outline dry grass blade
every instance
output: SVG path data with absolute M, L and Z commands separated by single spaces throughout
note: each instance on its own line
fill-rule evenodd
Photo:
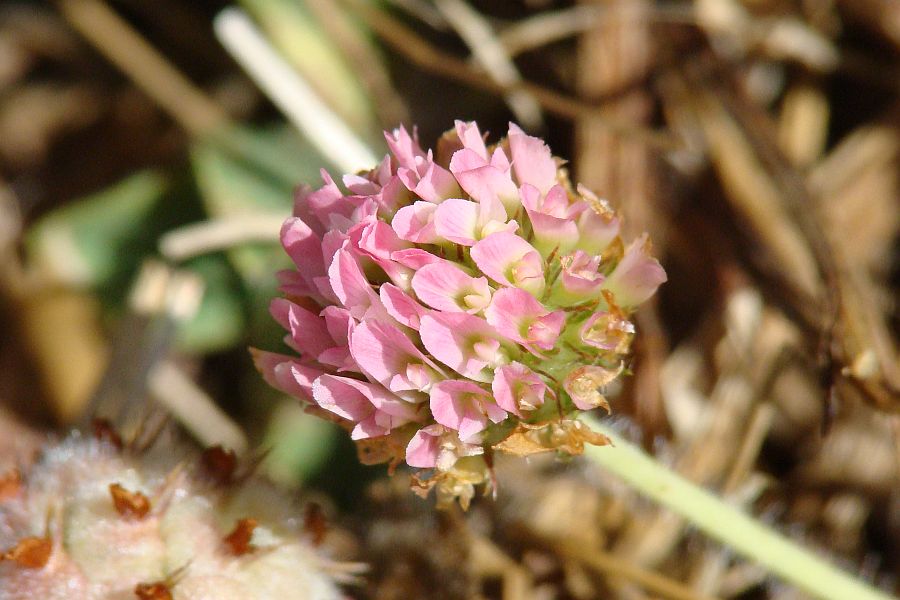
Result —
M 530 129 L 541 129 L 543 122 L 540 107 L 533 97 L 527 92 L 516 88 L 521 82 L 522 78 L 515 65 L 498 39 L 493 29 L 484 17 L 463 0 L 436 0 L 436 6 L 470 48 L 474 59 L 498 84 L 512 89 L 505 97 L 508 105 L 522 125 Z
M 654 571 L 637 566 L 610 553 L 604 552 L 595 548 L 586 548 L 582 546 L 563 546 L 558 549 L 562 555 L 572 557 L 604 575 L 628 580 L 640 586 L 647 592 L 656 596 L 670 600 L 715 600 L 715 598 L 698 593 L 681 583 Z
M 520 19 L 506 27 L 499 35 L 500 41 L 512 57 L 570 37 L 574 35 L 585 33 L 612 20 L 619 22 L 633 20 L 635 26 L 642 27 L 657 24 L 697 24 L 693 9 L 688 4 L 657 5 L 650 8 L 649 12 L 638 4 L 627 6 L 582 5 L 542 12 L 532 17 Z
M 600 114 L 602 107 L 582 102 L 547 88 L 525 81 L 514 87 L 500 85 L 482 73 L 473 69 L 464 61 L 437 49 L 421 37 L 382 10 L 373 7 L 368 3 L 357 0 L 343 0 L 363 18 L 367 24 L 386 44 L 418 66 L 441 76 L 456 80 L 473 87 L 495 93 L 505 94 L 520 88 L 533 96 L 546 111 L 567 118 L 574 119 L 588 115 L 594 115 L 597 122 L 612 131 L 641 140 L 648 144 L 661 149 L 670 150 L 678 147 L 678 141 L 667 134 L 643 127 L 634 126 Z
M 409 111 L 404 100 L 393 87 L 385 65 L 379 60 L 372 60 L 376 50 L 372 47 L 374 43 L 369 37 L 361 37 L 358 30 L 350 20 L 351 16 L 332 0 L 309 0 L 305 3 L 316 16 L 318 21 L 340 47 L 354 71 L 371 96 L 378 99 L 372 104 L 384 127 L 392 127 L 401 122 L 409 122 Z
M 227 117 L 220 107 L 211 101 L 190 82 L 132 28 L 103 2 L 99 0 L 59 0 L 59 7 L 71 24 L 112 62 L 131 76 L 140 87 L 177 119 L 182 126 L 196 135 L 206 134 L 227 122 Z
M 802 297 L 814 300 L 821 297 L 822 289 L 815 260 L 802 234 L 792 222 L 784 206 L 778 186 L 758 156 L 752 143 L 746 136 L 742 127 L 732 116 L 716 95 L 705 90 L 703 86 L 695 82 L 684 87 L 691 90 L 690 98 L 696 118 L 703 130 L 712 163 L 716 168 L 728 198 L 740 215 L 746 219 L 763 243 L 772 253 L 772 265 L 781 265 L 780 270 Z

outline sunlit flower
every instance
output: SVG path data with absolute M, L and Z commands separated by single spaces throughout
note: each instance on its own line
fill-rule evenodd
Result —
M 429 471 L 417 475 L 417 490 L 437 489 L 440 503 L 456 498 L 466 505 L 477 485 L 492 481 L 485 456 L 493 450 L 522 454 L 551 450 L 578 452 L 585 441 L 603 442 L 573 421 L 579 411 L 608 406 L 603 389 L 622 373 L 634 330 L 628 315 L 667 279 L 645 235 L 626 246 L 619 236 L 619 218 L 606 202 L 580 186 L 575 189 L 545 143 L 511 124 L 506 138 L 489 147 L 475 123 L 458 122 L 439 142 L 438 159 L 402 127 L 385 135 L 391 153 L 373 171 L 344 176 L 342 188 L 324 171 L 322 188 L 301 190 L 281 233 L 282 245 L 297 267 L 278 275 L 284 297 L 272 301 L 271 313 L 286 331 L 285 343 L 297 356 L 253 350 L 256 364 L 271 385 L 308 403 L 310 411 L 344 424 L 367 455 Z

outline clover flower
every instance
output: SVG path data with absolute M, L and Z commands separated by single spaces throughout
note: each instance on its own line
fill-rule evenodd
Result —
M 440 139 L 436 153 L 425 151 L 403 127 L 385 135 L 391 153 L 373 171 L 344 176 L 341 187 L 323 170 L 324 185 L 316 190 L 302 189 L 281 232 L 282 245 L 297 267 L 278 274 L 284 297 L 272 301 L 271 313 L 287 332 L 285 342 L 299 357 L 254 350 L 256 365 L 271 385 L 308 403 L 308 410 L 349 428 L 365 463 L 388 462 L 429 470 L 415 478 L 420 491 L 436 487 L 440 504 L 458 498 L 465 507 L 478 484 L 491 484 L 490 455 L 494 450 L 522 454 L 550 450 L 578 453 L 585 442 L 604 443 L 605 438 L 586 429 L 575 417 L 579 411 L 607 406 L 602 389 L 622 373 L 635 328 L 627 317 L 667 279 L 654 257 L 646 235 L 625 246 L 619 235 L 620 219 L 610 205 L 579 185 L 575 189 L 545 143 L 511 124 L 506 139 L 489 147 L 475 123 L 459 122 Z

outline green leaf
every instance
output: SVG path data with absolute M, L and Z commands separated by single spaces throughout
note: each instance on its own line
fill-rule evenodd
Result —
M 240 281 L 224 256 L 220 254 L 213 254 L 192 259 L 185 267 L 199 275 L 203 279 L 205 287 L 203 298 L 196 314 L 190 319 L 180 324 L 176 334 L 176 344 L 179 350 L 189 353 L 201 354 L 228 349 L 244 341 L 247 319 Z
M 27 258 L 30 266 L 58 282 L 79 287 L 94 287 L 107 285 L 127 272 L 132 272 L 142 256 L 153 249 L 156 237 L 178 218 L 172 214 L 167 214 L 164 200 L 171 187 L 170 179 L 158 171 L 141 171 L 100 192 L 74 201 L 55 210 L 39 220 L 28 231 L 25 240 Z

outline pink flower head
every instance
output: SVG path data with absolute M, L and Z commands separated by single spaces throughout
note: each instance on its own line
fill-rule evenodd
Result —
M 645 236 L 627 246 L 620 237 L 619 218 L 609 204 L 582 187 L 573 186 L 546 144 L 511 124 L 505 139 L 491 145 L 474 122 L 459 121 L 440 140 L 438 158 L 403 127 L 385 135 L 391 153 L 370 171 L 333 178 L 324 171 L 319 189 L 300 188 L 292 214 L 281 229 L 281 242 L 296 267 L 277 273 L 284 298 L 273 300 L 270 313 L 286 332 L 284 340 L 290 355 L 254 350 L 254 360 L 268 384 L 311 405 L 309 411 L 341 422 L 371 455 L 430 471 L 419 485 L 438 488 L 438 499 L 473 497 L 473 485 L 492 481 L 486 457 L 490 450 L 521 453 L 583 447 L 583 432 L 559 424 L 572 422 L 578 411 L 606 406 L 607 385 L 621 375 L 634 331 L 629 315 L 650 296 L 666 278 Z

